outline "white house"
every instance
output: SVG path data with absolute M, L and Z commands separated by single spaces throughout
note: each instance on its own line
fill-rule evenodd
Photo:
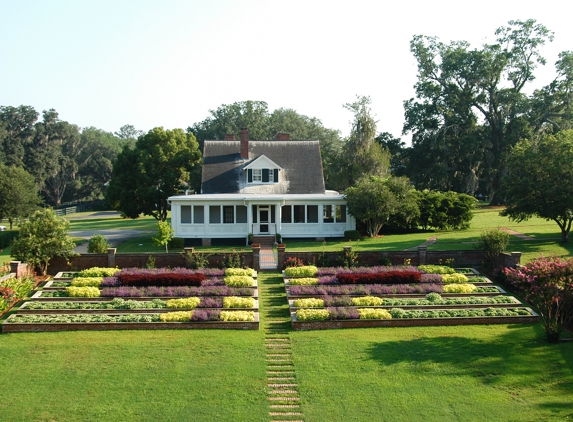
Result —
M 245 244 L 250 233 L 257 237 L 266 236 L 273 239 L 279 232 L 283 239 L 302 238 L 323 239 L 333 237 L 343 237 L 344 231 L 355 229 L 355 220 L 348 212 L 343 195 L 325 189 L 319 142 L 290 140 L 289 134 L 279 134 L 278 140 L 264 141 L 249 140 L 248 130 L 242 130 L 239 142 L 230 136 L 224 140 L 204 141 L 201 194 L 170 196 L 172 225 L 176 237 L 186 238 L 186 245 L 205 245 L 230 243 Z

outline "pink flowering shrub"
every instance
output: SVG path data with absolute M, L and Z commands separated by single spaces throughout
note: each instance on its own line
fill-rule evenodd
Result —
M 558 342 L 561 334 L 567 325 L 573 322 L 573 259 L 566 260 L 558 257 L 540 257 L 523 266 L 516 268 L 506 268 L 504 272 L 510 282 L 522 292 L 525 300 L 537 308 L 542 318 L 548 342 Z

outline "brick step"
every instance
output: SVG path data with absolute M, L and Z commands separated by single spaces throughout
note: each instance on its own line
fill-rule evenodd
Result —
M 265 245 L 272 246 L 276 240 L 276 237 L 273 235 L 269 236 L 254 236 L 253 239 L 252 243 L 263 245 Z

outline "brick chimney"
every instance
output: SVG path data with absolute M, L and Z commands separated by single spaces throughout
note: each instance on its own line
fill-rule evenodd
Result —
M 224 138 L 224 140 L 235 140 L 235 138 L 234 134 L 226 134 Z
M 280 132 L 277 134 L 279 142 L 280 141 L 286 141 L 290 140 L 290 133 Z
M 240 157 L 243 159 L 248 159 L 249 155 L 249 133 L 248 129 L 244 128 L 240 130 L 240 138 L 241 146 Z

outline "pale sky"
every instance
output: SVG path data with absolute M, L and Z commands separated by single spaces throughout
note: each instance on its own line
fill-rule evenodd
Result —
M 157 126 L 183 129 L 208 117 L 210 109 L 240 101 L 252 100 L 267 101 L 270 111 L 281 107 L 295 109 L 298 113 L 319 118 L 326 127 L 339 130 L 344 137 L 348 135 L 352 116 L 342 105 L 354 101 L 357 95 L 369 95 L 372 100 L 372 110 L 378 120 L 378 129 L 400 137 L 403 123 L 403 101 L 413 97 L 417 66 L 408 48 L 414 34 L 437 36 L 443 41 L 466 40 L 476 47 L 495 40 L 494 30 L 512 20 L 536 19 L 555 33 L 555 40 L 541 49 L 548 65 L 538 70 L 534 88 L 546 85 L 555 77 L 554 64 L 560 51 L 573 49 L 573 27 L 570 16 L 571 5 L 563 0 L 544 5 L 536 1 L 483 0 L 478 2 L 446 1 L 298 0 L 0 0 L 0 106 L 31 105 L 38 111 L 55 108 L 61 119 L 82 127 L 93 126 L 113 133 L 126 123 L 145 131 Z

